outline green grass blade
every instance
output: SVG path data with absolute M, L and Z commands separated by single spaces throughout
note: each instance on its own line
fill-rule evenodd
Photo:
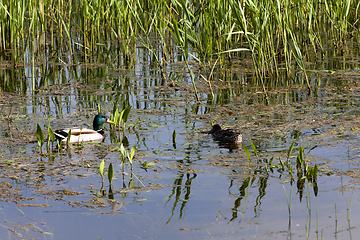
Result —
M 251 159 L 250 154 L 248 149 L 243 142 L 243 148 L 246 154 L 247 154 L 247 159 L 248 157 L 249 164 L 251 164 Z
M 71 136 L 71 128 L 68 133 L 67 139 L 66 144 L 67 142 L 67 146 L 70 142 Z
M 287 163 L 290 157 L 292 152 L 295 145 L 295 142 L 293 142 L 290 147 L 288 152 L 287 161 Z

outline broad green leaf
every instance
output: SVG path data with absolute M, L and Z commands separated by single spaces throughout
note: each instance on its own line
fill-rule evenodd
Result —
M 136 146 L 134 146 L 131 148 L 131 152 L 128 158 L 129 158 L 130 163 L 132 164 L 132 160 L 134 157 L 136 149 Z
M 113 177 L 113 167 L 111 162 L 108 169 L 108 179 L 110 183 L 110 185 L 111 185 Z
M 315 166 L 313 168 L 313 179 L 317 180 L 315 179 L 317 179 L 318 169 L 317 164 L 315 164 Z
M 37 137 L 37 141 L 40 148 L 41 148 L 44 142 L 44 135 L 42 129 L 38 123 L 37 125 L 37 129 L 36 133 Z
M 131 110 L 131 106 L 127 106 L 129 107 L 126 107 L 125 112 L 124 110 L 123 121 L 126 122 L 128 120 L 129 114 Z
M 123 157 L 126 157 L 127 155 L 127 150 L 125 149 L 123 144 L 121 142 L 120 147 L 119 149 Z
M 118 109 L 116 109 L 114 114 L 114 118 L 115 126 L 116 128 L 116 125 L 120 125 L 120 123 L 121 119 L 119 118 L 120 116 Z
M 99 172 L 101 176 L 103 176 L 104 166 L 105 163 L 103 158 L 102 160 L 99 167 Z

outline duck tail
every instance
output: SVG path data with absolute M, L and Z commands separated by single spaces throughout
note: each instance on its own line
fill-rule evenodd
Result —
M 55 137 L 60 140 L 63 140 L 67 138 L 68 137 L 68 133 L 62 130 L 56 130 L 54 133 Z

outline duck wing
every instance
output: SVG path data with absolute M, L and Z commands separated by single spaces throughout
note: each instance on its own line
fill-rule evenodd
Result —
M 226 129 L 222 131 L 221 130 L 221 134 L 223 134 L 225 136 L 229 136 L 229 137 L 233 136 L 238 135 L 241 133 L 239 132 L 238 132 L 232 129 Z

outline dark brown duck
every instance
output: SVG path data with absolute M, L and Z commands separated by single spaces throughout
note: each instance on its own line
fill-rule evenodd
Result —
M 239 132 L 232 129 L 222 129 L 219 124 L 214 124 L 216 125 L 213 125 L 211 130 L 205 133 L 211 134 L 213 137 L 215 141 L 217 141 L 225 143 L 241 143 L 242 141 L 242 134 Z

